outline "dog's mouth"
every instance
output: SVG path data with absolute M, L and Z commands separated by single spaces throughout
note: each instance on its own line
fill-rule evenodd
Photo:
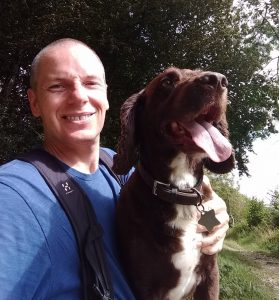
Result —
M 230 143 L 213 124 L 217 123 L 216 122 L 216 116 L 212 118 L 212 110 L 209 112 L 204 112 L 197 117 L 192 120 L 180 121 L 172 121 L 167 124 L 166 128 L 166 132 L 169 137 L 177 144 L 184 145 L 189 149 L 195 146 L 197 147 L 206 153 L 210 159 L 216 162 L 222 162 L 226 160 L 231 156 L 232 152 L 232 146 Z

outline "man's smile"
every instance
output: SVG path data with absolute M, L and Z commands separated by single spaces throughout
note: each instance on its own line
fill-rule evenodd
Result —
M 71 121 L 82 121 L 90 119 L 95 113 L 95 112 L 93 113 L 88 113 L 80 115 L 71 115 L 63 116 L 64 119 Z

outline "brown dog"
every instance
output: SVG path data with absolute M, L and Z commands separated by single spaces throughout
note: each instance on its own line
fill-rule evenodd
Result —
M 234 167 L 234 158 L 232 148 L 227 139 L 228 135 L 226 116 L 227 94 L 227 78 L 219 73 L 173 68 L 169 68 L 150 82 L 144 90 L 130 97 L 123 105 L 121 111 L 121 134 L 117 154 L 114 158 L 114 172 L 124 175 L 133 165 L 137 165 L 136 169 L 121 192 L 117 213 L 118 238 L 123 264 L 137 299 L 142 300 L 181 300 L 192 294 L 195 300 L 219 299 L 219 276 L 216 255 L 206 256 L 196 246 L 196 242 L 202 237 L 196 231 L 200 213 L 203 209 L 202 203 L 212 197 L 209 186 L 203 184 L 203 166 L 216 173 L 227 173 Z

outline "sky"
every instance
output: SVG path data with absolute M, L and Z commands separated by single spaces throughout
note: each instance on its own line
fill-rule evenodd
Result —
M 268 203 L 270 199 L 270 193 L 277 189 L 279 190 L 279 133 L 277 134 L 272 134 L 269 138 L 264 140 L 258 139 L 254 141 L 253 146 L 253 151 L 256 153 L 249 153 L 249 163 L 247 166 L 249 171 L 250 177 L 244 176 L 240 178 L 235 177 L 240 187 L 240 192 L 250 197 L 255 197 L 259 199 L 263 200 Z M 265 66 L 264 70 L 270 70 L 273 74 L 277 74 L 277 65 L 279 54 L 279 50 L 275 50 L 271 52 L 272 59 L 269 64 Z M 279 132 L 279 121 L 273 122 Z
M 255 197 L 259 199 L 263 200 L 268 203 L 270 199 L 270 193 L 276 189 L 279 189 L 279 133 L 277 134 L 272 134 L 269 138 L 264 140 L 258 139 L 254 142 L 253 147 L 254 153 L 249 153 L 249 163 L 247 166 L 251 177 L 243 176 L 237 180 L 240 187 L 240 192 L 250 197 Z M 277 122 L 276 125 L 277 130 L 279 130 L 279 122 Z

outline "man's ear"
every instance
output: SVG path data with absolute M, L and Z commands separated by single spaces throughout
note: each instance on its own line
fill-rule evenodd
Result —
M 40 112 L 40 110 L 38 104 L 37 98 L 35 92 L 31 88 L 27 90 L 27 93 L 29 101 L 30 108 L 32 112 L 33 116 L 38 117 L 41 115 Z

